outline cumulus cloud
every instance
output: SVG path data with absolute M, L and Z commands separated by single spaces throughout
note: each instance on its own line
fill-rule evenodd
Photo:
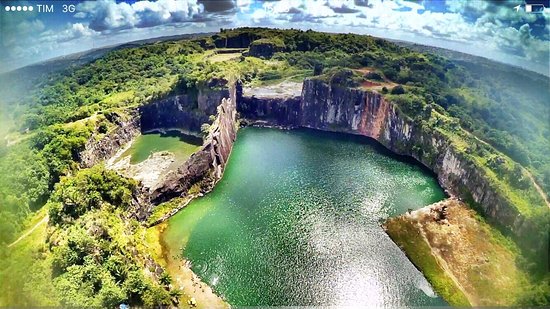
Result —
M 420 36 L 419 41 L 423 38 L 444 40 L 446 42 L 455 42 L 469 47 L 462 50 L 484 51 L 484 56 L 491 57 L 491 52 L 504 53 L 548 66 L 549 56 L 549 27 L 550 13 L 548 9 L 542 14 L 531 14 L 521 10 L 517 12 L 512 8 L 520 2 L 516 1 L 447 1 L 447 11 L 428 11 L 421 0 L 416 2 L 401 0 L 390 1 L 374 0 L 319 0 L 315 1 L 301 0 L 288 1 L 284 0 L 276 2 L 266 2 L 252 13 L 252 21 L 259 25 L 271 22 L 276 25 L 283 25 L 289 22 L 315 28 L 315 24 L 322 24 L 325 29 L 357 29 L 364 32 L 365 29 L 374 29 L 391 30 L 391 33 L 407 33 Z M 531 25 L 538 22 L 546 28 L 536 36 Z
M 25 35 L 30 33 L 34 33 L 41 32 L 45 29 L 45 27 L 44 23 L 40 20 L 36 19 L 32 20 L 25 20 L 18 24 L 16 26 L 19 35 Z
M 545 10 L 542 14 L 530 14 L 522 10 L 516 12 L 512 7 L 524 2 L 520 0 L 494 1 L 446 1 L 433 10 L 428 1 L 386 0 L 225 0 L 145 0 L 125 2 L 113 0 L 84 1 L 77 6 L 77 12 L 69 23 L 56 28 L 50 28 L 36 15 L 24 20 L 11 20 L 23 15 L 7 14 L 0 21 L 3 31 L 1 38 L 4 49 L 0 53 L 1 58 L 13 58 L 43 54 L 43 50 L 58 50 L 55 44 L 78 45 L 85 41 L 114 43 L 134 39 L 178 33 L 178 29 L 188 32 L 211 31 L 220 27 L 261 26 L 287 27 L 325 31 L 366 33 L 389 38 L 400 39 L 455 49 L 521 65 L 532 62 L 549 69 L 550 9 Z
M 264 2 L 261 8 L 257 9 L 254 13 L 258 12 L 258 15 L 266 16 L 272 19 L 278 20 L 278 23 L 282 23 L 293 22 L 293 23 L 308 22 L 317 23 L 328 17 L 333 17 L 338 15 L 334 10 L 329 7 L 329 3 L 325 0 L 308 0 L 310 1 L 280 0 L 282 1 Z M 257 11 L 263 11 L 266 13 L 260 13 Z M 262 21 L 266 21 L 263 17 Z
M 75 24 L 68 23 L 64 30 L 60 31 L 51 31 L 43 32 L 40 37 L 39 41 L 44 42 L 54 42 L 58 43 L 65 42 L 84 37 L 90 37 L 99 35 L 99 33 L 91 29 L 87 25 L 80 23 L 73 23 Z
M 238 9 L 242 12 L 248 12 L 250 9 L 250 5 L 252 4 L 252 0 L 236 0 L 236 5 Z
M 130 4 L 123 2 L 117 3 L 113 0 L 100 0 L 95 2 L 89 1 L 79 4 L 77 8 L 79 12 L 75 17 L 88 19 L 90 29 L 101 32 L 106 31 L 114 31 L 135 28 L 141 28 L 152 27 L 168 23 L 174 23 L 190 21 L 197 15 L 204 12 L 204 5 L 196 0 L 160 0 L 155 2 L 151 1 L 140 1 Z

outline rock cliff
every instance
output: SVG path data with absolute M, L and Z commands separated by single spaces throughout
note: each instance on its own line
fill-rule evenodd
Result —
M 258 40 L 253 42 L 250 44 L 249 55 L 252 56 L 260 58 L 268 59 L 272 57 L 276 52 L 280 52 L 284 50 L 284 47 L 275 43 L 267 41 Z
M 193 132 L 199 132 L 200 128 L 203 123 L 209 122 L 208 114 L 204 111 L 212 109 L 205 103 L 201 104 L 204 110 L 199 109 L 198 100 L 187 94 L 183 94 L 167 98 L 139 107 L 141 129 L 145 132 L 160 128 L 176 128 Z
M 80 155 L 80 165 L 85 168 L 90 167 L 115 155 L 120 148 L 131 141 L 142 132 L 160 129 L 179 129 L 190 132 L 200 132 L 202 124 L 211 122 L 209 116 L 214 114 L 223 97 L 229 98 L 229 90 L 224 81 L 215 80 L 204 88 L 197 89 L 195 94 L 182 94 L 173 96 L 150 103 L 129 111 L 126 117 L 115 115 L 110 121 L 117 127 L 100 138 L 95 134 L 89 139 Z
M 212 36 L 216 48 L 246 48 L 255 40 L 259 38 L 259 36 L 245 32 L 247 33 L 242 33 L 235 36 L 228 37 L 222 34 L 216 34 Z
M 208 191 L 221 178 L 235 139 L 237 130 L 236 93 L 235 86 L 230 93 L 226 80 L 214 80 L 205 87 L 192 92 L 173 96 L 144 105 L 136 109 L 130 110 L 128 117 L 119 117 L 110 122 L 115 124 L 116 128 L 98 139 L 95 135 L 90 138 L 80 156 L 80 164 L 84 167 L 90 167 L 102 161 L 112 158 L 123 146 L 131 141 L 142 132 L 163 129 L 176 129 L 192 132 L 200 132 L 202 124 L 211 123 L 209 133 L 200 150 L 195 153 L 181 166 L 155 182 L 155 188 L 142 187 L 135 197 L 137 206 L 128 213 L 132 216 L 144 221 L 151 215 L 155 205 L 176 197 L 185 196 L 189 189 L 195 184 L 199 185 L 202 191 Z M 210 115 L 216 115 L 215 119 L 211 121 Z
M 217 109 L 216 117 L 210 127 L 209 133 L 205 140 L 203 145 L 200 150 L 193 154 L 187 162 L 175 171 L 169 173 L 164 180 L 163 183 L 152 192 L 150 197 L 153 204 L 159 204 L 175 197 L 184 196 L 194 184 L 198 184 L 206 190 L 211 189 L 218 180 L 222 177 L 224 169 L 232 149 L 238 127 L 236 123 L 237 119 L 236 104 L 236 93 L 234 88 L 229 98 L 223 98 Z
M 262 120 L 274 125 L 293 127 L 305 127 L 329 131 L 342 132 L 367 136 L 375 139 L 395 153 L 413 157 L 435 173 L 442 187 L 455 196 L 478 205 L 485 216 L 493 223 L 511 233 L 516 239 L 521 247 L 531 253 L 542 252 L 547 245 L 530 221 L 520 214 L 515 206 L 507 199 L 502 196 L 484 174 L 483 170 L 476 167 L 475 162 L 465 156 L 454 147 L 446 137 L 436 131 L 430 131 L 417 125 L 394 104 L 387 101 L 378 93 L 328 84 L 318 79 L 305 79 L 299 103 L 296 98 L 272 98 L 265 100 L 244 96 L 238 103 L 238 109 L 242 116 L 250 120 Z
M 260 121 L 264 121 L 269 124 L 280 126 L 292 126 L 300 123 L 300 104 L 301 100 L 300 97 L 278 98 L 243 97 L 239 102 L 239 113 L 249 119 Z
M 116 125 L 115 129 L 98 139 L 95 133 L 89 140 L 88 140 L 83 151 L 80 154 L 80 165 L 84 168 L 92 167 L 94 165 L 100 162 L 108 159 L 115 155 L 119 149 L 140 134 L 140 121 L 137 110 L 131 110 L 127 121 L 121 118 L 123 117 L 117 117 L 110 120 Z

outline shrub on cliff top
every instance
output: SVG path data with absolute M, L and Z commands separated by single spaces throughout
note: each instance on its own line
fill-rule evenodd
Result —
M 391 94 L 399 95 L 404 94 L 405 94 L 405 90 L 402 85 L 398 85 L 393 88 L 392 87 Z
M 280 48 L 285 48 L 285 44 L 283 40 L 281 38 L 277 37 L 272 37 L 274 38 L 267 38 L 255 40 L 255 41 L 251 43 L 251 46 L 258 45 L 269 45 Z
M 357 73 L 352 70 L 346 68 L 336 67 L 337 68 L 332 68 L 326 71 L 326 73 L 320 76 L 322 80 L 331 84 L 344 87 L 356 87 L 360 85 L 364 81 L 364 77 Z

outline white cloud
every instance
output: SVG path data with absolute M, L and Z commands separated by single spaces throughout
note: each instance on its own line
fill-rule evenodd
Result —
M 66 29 L 58 33 L 57 32 L 57 37 L 55 40 L 59 42 L 69 41 L 78 38 L 88 36 L 98 35 L 98 33 L 87 26 L 81 23 L 76 23 L 68 25 Z
M 143 0 L 130 4 L 113 0 L 86 1 L 78 5 L 77 21 L 59 30 L 48 29 L 39 19 L 7 23 L 9 16 L 0 21 L 5 30 L 1 38 L 4 51 L 0 51 L 2 60 L 46 54 L 42 50 L 60 50 L 55 44 L 76 45 L 90 41 L 92 45 L 102 41 L 114 43 L 140 38 L 145 35 L 149 37 L 167 35 L 167 30 L 176 35 L 178 29 L 183 29 L 187 32 L 204 31 L 201 27 L 207 29 L 244 26 L 272 26 L 286 28 L 314 29 L 322 31 L 367 33 L 389 38 L 409 40 L 458 50 L 518 64 L 533 62 L 548 68 L 550 29 L 550 9 L 537 16 L 520 11 L 516 13 L 512 8 L 521 0 L 512 0 L 500 3 L 481 1 L 447 1 L 449 12 L 427 11 L 422 2 L 399 0 L 392 1 L 372 0 L 285 0 L 278 1 L 234 0 L 205 2 L 201 0 Z M 538 17 L 545 20 L 545 32 L 531 27 Z M 231 14 L 236 14 L 230 23 Z M 468 16 L 463 15 L 467 10 Z
M 537 15 L 524 12 L 514 12 L 513 7 L 517 1 L 497 4 L 489 2 L 475 1 L 449 1 L 449 12 L 437 12 L 426 10 L 422 3 L 400 0 L 393 1 L 369 0 L 367 6 L 362 2 L 347 0 L 338 0 L 298 1 L 285 0 L 277 2 L 264 2 L 262 8 L 254 10 L 251 21 L 259 25 L 267 23 L 283 25 L 293 22 L 292 27 L 303 28 L 308 27 L 332 31 L 345 30 L 365 33 L 367 29 L 381 29 L 390 30 L 383 36 L 392 35 L 395 39 L 400 33 L 416 35 L 420 43 L 427 38 L 443 40 L 443 42 L 455 42 L 462 45 L 462 51 L 473 51 L 480 55 L 491 58 L 493 54 L 508 54 L 525 62 L 534 61 L 548 68 L 549 54 L 548 34 L 542 39 L 533 35 L 528 23 L 536 21 Z M 548 15 L 545 11 L 542 17 L 548 20 Z M 463 13 L 467 11 L 470 15 L 466 17 Z
M 204 11 L 204 6 L 195 0 L 159 0 L 155 2 L 146 0 L 137 2 L 130 4 L 123 2 L 117 3 L 113 0 L 101 0 L 96 2 L 88 1 L 78 5 L 79 12 L 75 17 L 89 19 L 89 27 L 96 31 L 115 31 L 124 29 L 152 27 L 168 23 L 184 22 L 193 20 L 194 16 Z
M 256 9 L 250 16 L 251 20 L 255 22 L 256 23 L 260 23 L 260 22 L 268 17 L 268 14 L 266 10 L 262 9 Z
M 19 33 L 19 35 L 23 35 L 42 32 L 45 28 L 45 26 L 41 20 L 35 19 L 33 20 L 25 20 L 20 23 L 16 26 Z
M 236 5 L 242 13 L 243 11 L 244 13 L 249 12 L 250 8 L 251 3 L 252 5 L 252 0 L 236 0 Z

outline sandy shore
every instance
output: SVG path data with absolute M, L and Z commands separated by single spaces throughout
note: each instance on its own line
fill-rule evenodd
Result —
M 173 283 L 177 289 L 181 291 L 183 294 L 180 299 L 180 307 L 187 308 L 230 308 L 229 304 L 220 297 L 216 295 L 212 288 L 205 283 L 191 270 L 189 262 L 182 258 L 180 252 L 172 252 L 165 244 L 161 237 L 159 241 L 162 247 L 163 253 L 163 257 L 168 273 L 171 275 Z M 167 226 L 165 222 L 151 228 L 159 229 L 159 235 L 162 235 L 162 233 Z M 195 300 L 195 305 L 190 305 L 191 298 Z

